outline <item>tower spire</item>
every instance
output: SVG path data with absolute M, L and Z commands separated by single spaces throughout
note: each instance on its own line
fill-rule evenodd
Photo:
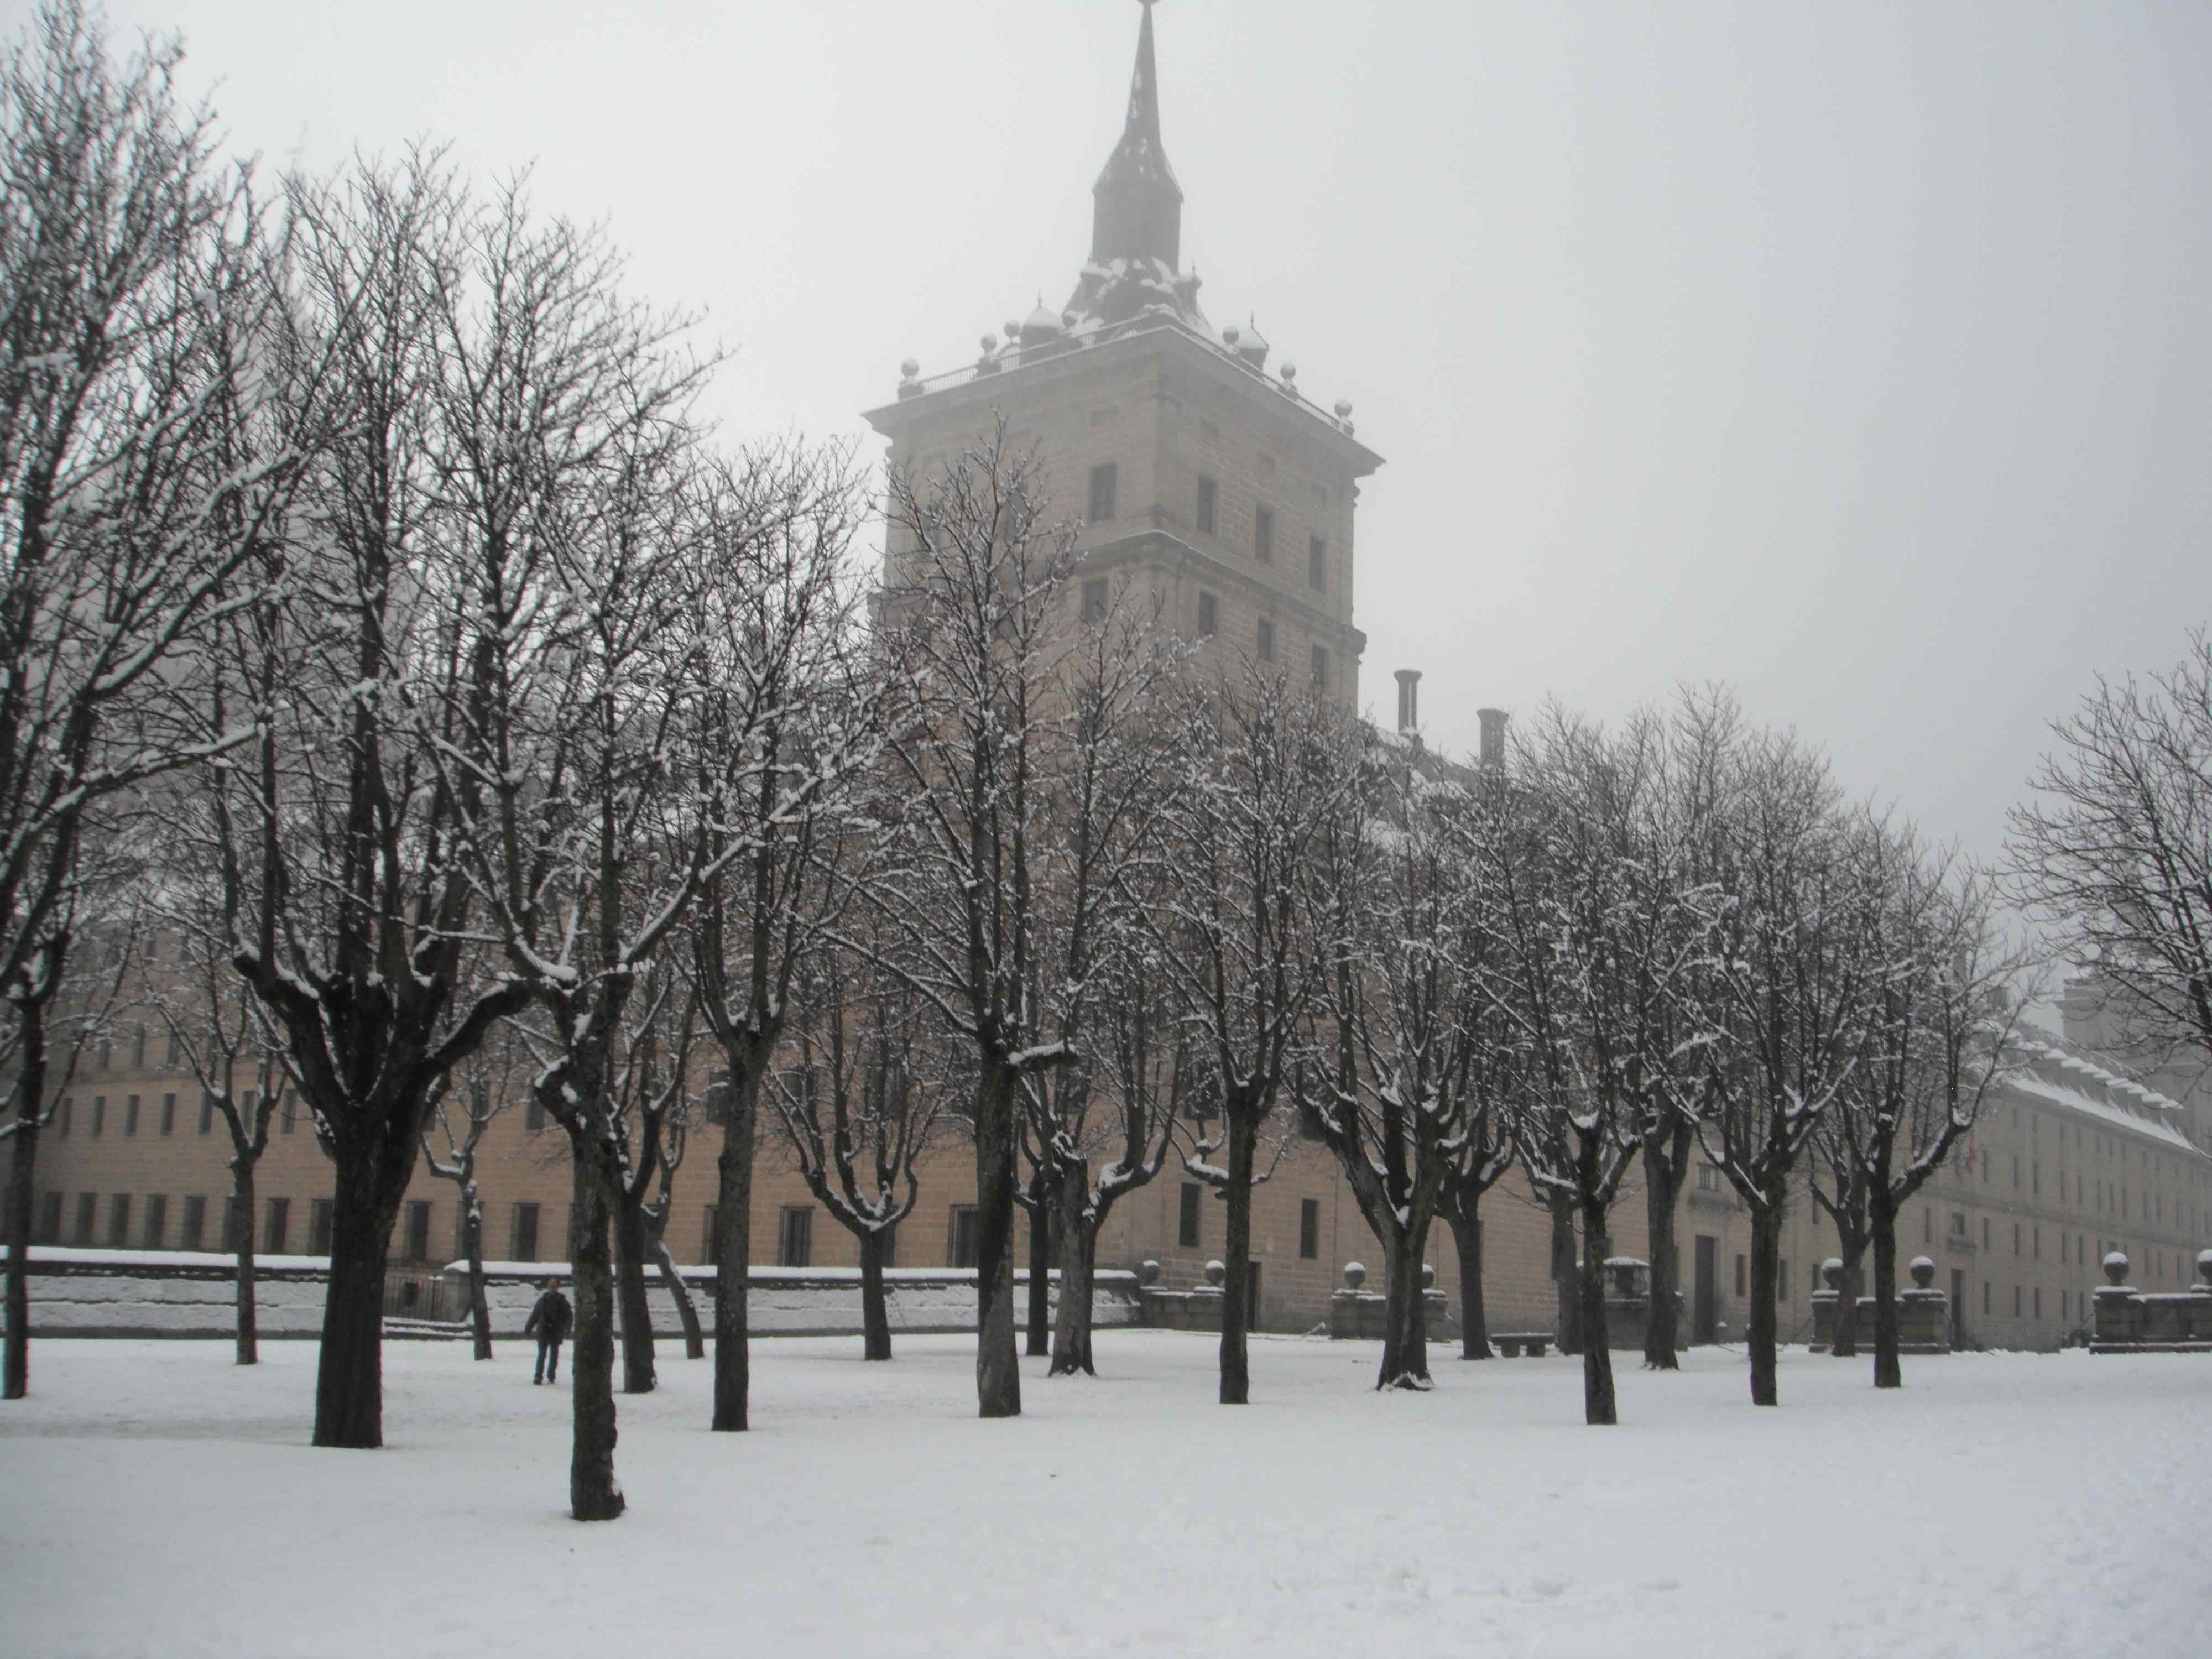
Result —
M 1152 0 L 1141 0 L 1142 17 L 1124 131 L 1094 187 L 1094 229 L 1091 259 L 1100 264 L 1116 258 L 1157 259 L 1171 270 L 1177 267 L 1182 194 L 1166 156 L 1162 141 Z

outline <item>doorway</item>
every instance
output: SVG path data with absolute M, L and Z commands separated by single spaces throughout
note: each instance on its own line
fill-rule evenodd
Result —
M 1717 1265 L 1719 1240 L 1714 1236 L 1698 1235 L 1694 1241 L 1694 1273 L 1692 1343 L 1711 1344 L 1717 1339 Z

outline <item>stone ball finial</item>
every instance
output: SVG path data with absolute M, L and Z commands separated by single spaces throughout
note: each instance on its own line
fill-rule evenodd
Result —
M 1424 1262 L 1422 1266 L 1421 1275 L 1422 1287 L 1425 1290 L 1433 1287 L 1437 1275 L 1437 1271 L 1433 1265 Z
M 2106 1254 L 2102 1259 L 2101 1265 L 2109 1282 L 2115 1286 L 2122 1285 L 2126 1277 L 2130 1265 L 2130 1258 L 2123 1252 L 2116 1249 Z
M 1280 365 L 1279 372 L 1279 378 L 1286 386 L 1294 384 L 1297 379 L 1297 370 L 1294 362 L 1286 361 Z
M 1343 1277 L 1346 1285 L 1350 1290 L 1356 1291 L 1361 1289 L 1366 1279 L 1368 1271 L 1363 1264 L 1355 1261 L 1346 1265 L 1342 1271 Z
M 2212 1289 L 2212 1248 L 2199 1251 L 2196 1258 L 2196 1264 L 2200 1276 L 2204 1281 L 2204 1288 Z
M 981 349 L 987 353 L 992 352 L 997 349 L 999 336 L 988 332 L 981 337 Z
M 1340 398 L 1334 406 L 1334 411 L 1340 419 L 1348 418 L 1352 413 L 1353 406 L 1350 399 Z
M 1924 1290 L 1932 1286 L 1937 1265 L 1927 1255 L 1920 1255 L 1911 1259 L 1908 1269 L 1916 1287 Z
M 1221 1287 L 1225 1279 L 1227 1270 L 1224 1263 L 1217 1258 L 1205 1263 L 1204 1273 L 1207 1284 L 1216 1288 Z
M 1137 1271 L 1139 1280 L 1141 1285 L 1149 1287 L 1158 1283 L 1162 1272 L 1161 1264 L 1156 1260 L 1148 1259 L 1140 1262 Z
M 1842 1289 L 1844 1273 L 1844 1265 L 1841 1258 L 1832 1256 L 1822 1261 L 1820 1270 L 1824 1281 L 1831 1290 L 1838 1291 Z
M 910 357 L 902 361 L 900 367 L 902 374 L 906 378 L 912 379 L 918 376 L 920 366 L 918 360 Z
M 1231 325 L 1224 327 L 1221 331 L 1221 337 L 1224 343 L 1234 348 L 1241 337 L 1242 331 L 1236 325 Z
M 1010 319 L 1003 325 L 1002 336 L 1009 341 L 1014 340 L 1018 335 L 1020 325 L 1018 321 Z

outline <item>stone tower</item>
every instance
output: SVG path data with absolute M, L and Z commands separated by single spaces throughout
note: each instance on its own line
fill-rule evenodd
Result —
M 1017 440 L 1036 444 L 1055 516 L 1083 519 L 1081 582 L 1123 584 L 1158 595 L 1172 627 L 1319 683 L 1356 708 L 1364 635 L 1352 624 L 1356 484 L 1382 461 L 1354 437 L 1348 401 L 1325 410 L 1303 396 L 1291 362 L 1269 371 L 1270 348 L 1255 326 L 1214 328 L 1198 306 L 1199 276 L 1179 265 L 1183 196 L 1164 148 L 1151 0 L 1146 0 L 1123 131 L 1095 185 L 1092 246 L 1066 304 L 1056 312 L 1042 305 L 983 340 L 974 363 L 926 380 L 909 360 L 894 401 L 865 416 L 890 441 L 890 465 L 925 478 L 1004 416 Z

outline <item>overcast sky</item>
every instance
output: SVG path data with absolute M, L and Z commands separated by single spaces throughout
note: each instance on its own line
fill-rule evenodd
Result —
M 1608 715 L 1693 678 L 1733 682 L 1756 718 L 1795 726 L 1832 754 L 1841 780 L 1989 855 L 2047 732 L 2094 674 L 2170 663 L 2212 600 L 2212 6 L 2072 4 L 1492 4 L 1473 0 L 1162 0 L 1157 22 L 1165 142 L 1187 195 L 1182 245 L 1216 324 L 1255 318 L 1316 402 L 1351 398 L 1360 437 L 1388 458 L 1358 507 L 1357 600 L 1369 705 L 1389 714 L 1393 668 L 1419 666 L 1431 738 L 1471 748 L 1478 705 L 1528 708 L 1547 696 Z M 481 176 L 531 165 L 544 209 L 606 222 L 644 295 L 703 309 L 708 334 L 733 352 L 714 404 L 731 429 L 867 436 L 854 411 L 891 398 L 902 357 L 933 372 L 972 358 L 977 335 L 1068 291 L 1089 244 L 1090 187 L 1119 130 L 1139 16 L 1133 0 L 738 0 L 570 4 L 556 0 L 108 0 L 114 23 L 184 33 L 190 88 L 210 93 L 238 149 L 316 167 L 433 136 Z

